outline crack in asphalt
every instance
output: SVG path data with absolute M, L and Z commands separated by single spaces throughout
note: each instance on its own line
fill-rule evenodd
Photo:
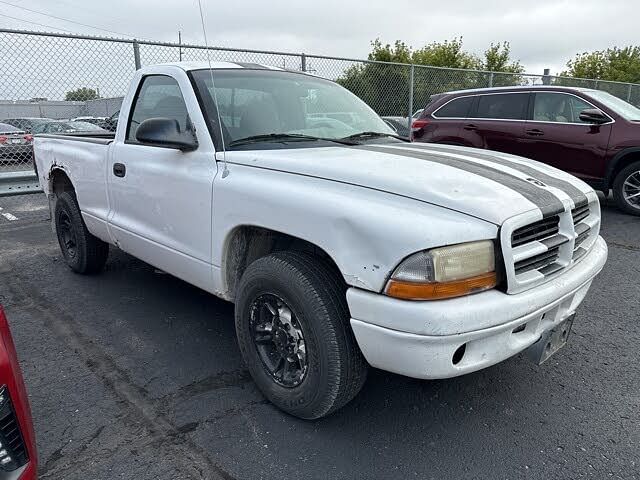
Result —
M 607 240 L 606 242 L 608 246 L 613 247 L 621 248 L 627 250 L 640 252 L 640 248 L 639 246 L 631 245 L 626 244 Z

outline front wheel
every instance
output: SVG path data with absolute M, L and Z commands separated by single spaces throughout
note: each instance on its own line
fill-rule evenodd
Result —
M 619 208 L 627 213 L 640 216 L 640 161 L 629 165 L 619 172 L 614 181 L 613 188 L 614 198 Z
M 340 278 L 323 260 L 303 252 L 278 252 L 256 260 L 247 268 L 239 284 L 235 313 L 236 329 L 240 350 L 254 380 L 265 396 L 280 409 L 303 419 L 316 419 L 329 414 L 345 405 L 358 393 L 365 381 L 368 366 L 357 345 L 350 327 L 344 286 Z

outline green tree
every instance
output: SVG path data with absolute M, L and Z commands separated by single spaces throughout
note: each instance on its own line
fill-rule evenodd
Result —
M 65 100 L 70 101 L 84 101 L 91 100 L 99 98 L 98 91 L 91 88 L 85 87 L 80 87 L 80 88 L 66 92 L 65 96 Z
M 451 39 L 441 43 L 437 42 L 433 42 L 420 49 L 413 52 L 411 56 L 411 63 L 438 67 L 442 67 L 466 69 L 482 69 L 482 62 L 478 57 L 471 53 L 464 51 L 462 37 Z
M 459 89 L 485 87 L 489 85 L 489 74 L 473 70 L 489 70 L 519 74 L 523 72 L 523 66 L 517 61 L 512 61 L 510 57 L 510 45 L 506 42 L 492 44 L 482 58 L 464 50 L 462 36 L 442 42 L 433 42 L 416 51 L 400 40 L 392 44 L 383 44 L 378 38 L 371 43 L 372 49 L 368 56 L 370 61 L 412 64 L 417 66 L 414 70 L 414 104 L 417 108 L 425 105 L 432 94 Z M 359 96 L 381 115 L 407 115 L 409 89 L 410 67 L 405 65 L 395 65 L 379 63 L 366 63 L 350 67 L 337 79 L 339 83 Z M 518 84 L 522 81 L 520 75 L 505 75 L 494 79 L 494 85 L 509 85 Z
M 561 73 L 561 76 L 615 81 L 633 83 L 640 83 L 640 46 L 629 46 L 623 48 L 615 47 L 603 50 L 578 54 L 571 60 L 567 64 L 567 69 Z
M 520 74 L 524 72 L 524 68 L 518 60 L 511 60 L 511 50 L 510 45 L 507 41 L 500 43 L 492 43 L 488 49 L 484 53 L 484 61 L 482 67 L 485 70 L 495 72 L 503 72 Z

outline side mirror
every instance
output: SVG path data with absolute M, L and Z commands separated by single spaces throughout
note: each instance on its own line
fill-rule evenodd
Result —
M 586 109 L 580 112 L 579 117 L 580 120 L 587 123 L 598 124 L 608 123 L 611 119 L 607 116 L 600 110 L 596 108 L 591 109 Z
M 181 132 L 178 120 L 160 117 L 158 118 L 150 118 L 140 123 L 136 132 L 136 138 L 139 143 L 177 149 L 183 151 L 191 151 L 197 149 L 198 143 L 192 131 L 189 130 Z

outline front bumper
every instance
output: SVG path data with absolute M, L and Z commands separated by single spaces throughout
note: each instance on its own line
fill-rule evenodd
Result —
M 607 245 L 599 236 L 590 251 L 575 265 L 547 283 L 518 294 L 511 295 L 495 290 L 449 300 L 425 302 L 404 301 L 353 288 L 348 290 L 347 298 L 352 317 L 351 324 L 359 346 L 368 362 L 374 367 L 415 378 L 428 379 L 448 378 L 465 374 L 496 364 L 524 350 L 536 342 L 544 332 L 553 328 L 574 312 L 583 300 L 594 278 L 602 269 L 607 257 Z M 464 344 L 463 356 L 458 354 Z

